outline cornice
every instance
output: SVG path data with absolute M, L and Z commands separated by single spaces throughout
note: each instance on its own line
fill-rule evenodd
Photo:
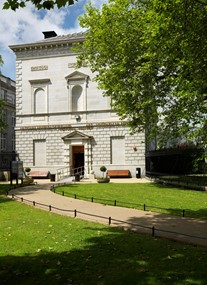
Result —
M 15 52 L 27 51 L 32 50 L 36 50 L 48 48 L 61 47 L 71 47 L 73 43 L 78 42 L 83 42 L 84 40 L 84 33 L 76 33 L 78 34 L 73 34 L 62 36 L 58 36 L 53 38 L 45 39 L 44 40 L 32 43 L 28 43 L 15 45 L 10 45 L 9 48 Z
M 118 122 L 111 122 L 89 123 L 81 124 L 80 126 L 72 124 L 60 125 L 41 125 L 31 126 L 16 127 L 16 130 L 24 131 L 25 130 L 42 130 L 61 129 L 59 130 L 67 129 L 72 130 L 87 129 L 91 129 L 99 127 L 104 127 L 119 126 L 123 126 L 127 125 L 127 122 L 120 121 Z
M 27 117 L 32 117 L 47 116 L 51 116 L 56 115 L 54 116 L 61 115 L 76 115 L 77 113 L 78 112 L 70 112 L 66 111 L 68 112 L 57 112 L 41 113 L 36 114 L 32 113 L 23 114 L 19 114 L 16 116 L 20 118 Z M 117 113 L 113 110 L 109 109 L 105 109 L 101 110 L 98 110 L 78 111 L 79 116 L 80 115 L 88 114 L 93 113 Z M 33 82 L 33 80 L 30 81 Z

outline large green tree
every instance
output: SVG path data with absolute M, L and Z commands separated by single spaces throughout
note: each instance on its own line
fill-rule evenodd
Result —
M 53 9 L 56 4 L 58 8 L 60 8 L 68 5 L 72 5 L 79 0 L 6 0 L 3 7 L 4 9 L 8 9 L 10 8 L 13 10 L 15 10 L 19 8 L 23 8 L 26 6 L 26 2 L 30 2 L 30 3 L 34 4 L 37 9 L 43 9 L 41 8 L 48 9 Z
M 81 26 L 87 29 L 84 42 L 82 46 L 83 51 L 79 58 L 79 65 L 85 61 L 97 74 L 96 79 L 100 87 L 105 91 L 105 95 L 111 97 L 113 106 L 122 119 L 127 119 L 133 131 L 147 130 L 147 135 L 157 136 L 160 146 L 164 145 L 168 139 L 179 138 L 196 141 L 201 144 L 205 144 L 207 139 L 207 99 L 207 5 L 205 0 L 110 0 L 109 3 L 103 5 L 102 10 L 95 9 L 91 4 L 87 5 L 87 12 L 80 19 Z

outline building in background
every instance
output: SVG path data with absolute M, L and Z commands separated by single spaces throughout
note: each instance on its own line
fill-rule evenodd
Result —
M 9 46 L 16 55 L 16 148 L 22 161 L 33 170 L 48 170 L 59 178 L 61 173 L 68 172 L 82 166 L 86 177 L 93 173 L 99 175 L 99 169 L 103 164 L 109 169 L 125 169 L 130 170 L 132 177 L 136 177 L 136 168 L 140 167 L 142 176 L 145 175 L 145 133 L 138 133 L 131 136 L 126 122 L 121 121 L 115 112 L 111 109 L 110 98 L 104 97 L 93 80 L 95 76 L 87 66 L 80 68 L 76 67 L 76 55 L 72 50 L 73 43 L 84 41 L 84 34 L 80 33 L 63 36 L 57 36 L 55 32 L 44 32 L 44 39 L 39 42 Z
M 15 109 L 16 99 L 15 101 L 16 96 L 15 94 L 16 86 L 15 82 L 11 79 L 0 74 L 0 100 L 4 100 L 5 104 L 2 111 L 1 109 L 1 114 L 2 118 L 6 125 L 6 126 L 5 130 L 1 131 L 0 132 L 0 178 L 1 180 L 6 179 L 8 179 L 8 175 L 10 167 L 10 161 L 14 159 L 15 161 Z

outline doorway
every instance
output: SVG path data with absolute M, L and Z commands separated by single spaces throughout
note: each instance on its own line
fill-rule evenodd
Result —
M 72 169 L 74 169 L 74 174 L 77 173 L 81 173 L 79 174 L 84 175 L 84 146 L 82 145 L 78 146 L 72 146 Z

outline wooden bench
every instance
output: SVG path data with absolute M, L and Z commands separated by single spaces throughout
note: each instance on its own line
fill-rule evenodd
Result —
M 29 175 L 27 176 L 34 178 L 48 178 L 49 176 L 49 171 L 37 171 L 33 170 L 35 171 L 30 171 Z
M 128 170 L 108 170 L 107 173 L 108 176 L 111 177 L 131 177 L 130 171 Z

